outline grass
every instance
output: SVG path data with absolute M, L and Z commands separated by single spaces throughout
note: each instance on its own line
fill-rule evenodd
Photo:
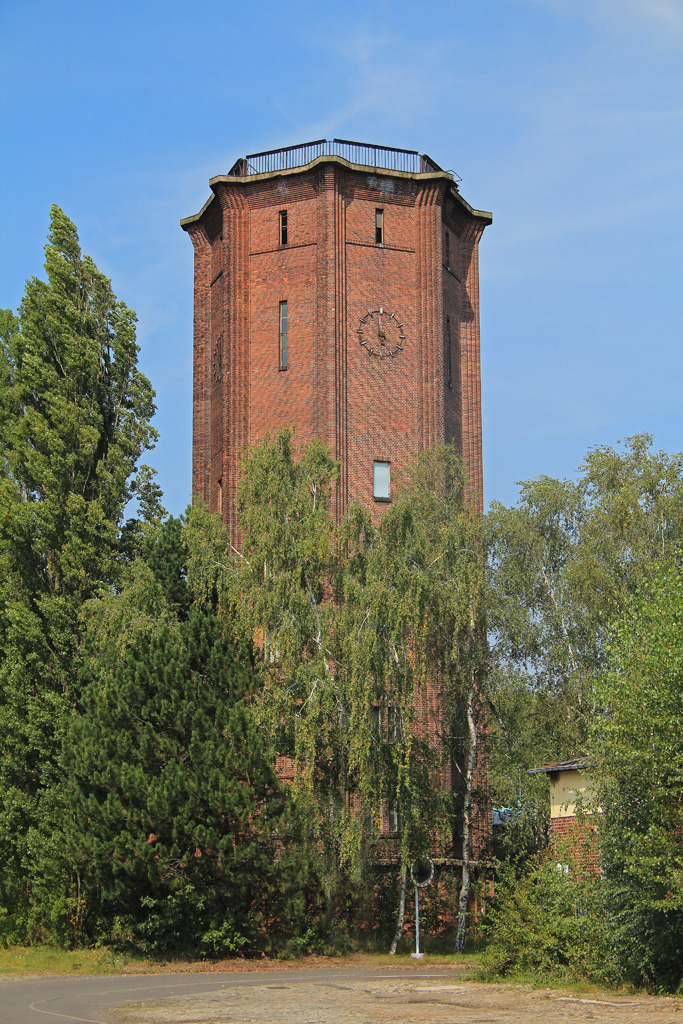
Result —
M 117 973 L 124 972 L 129 965 L 139 963 L 139 959 L 126 955 L 118 954 L 106 949 L 97 949 L 69 951 L 50 946 L 36 945 L 27 947 L 12 947 L 0 950 L 0 976 L 8 976 L 70 975 L 68 974 L 90 975 Z
M 55 975 L 91 975 L 133 973 L 164 973 L 176 971 L 199 971 L 253 969 L 292 969 L 326 965 L 406 968 L 410 967 L 467 969 L 467 977 L 476 975 L 479 967 L 479 954 L 471 953 L 455 956 L 428 953 L 422 961 L 414 961 L 408 953 L 392 955 L 376 953 L 365 953 L 330 958 L 320 957 L 307 957 L 286 961 L 239 961 L 200 961 L 179 957 L 160 959 L 119 953 L 103 948 L 68 951 L 49 946 L 36 946 L 0 948 L 0 977 L 17 977 Z
M 580 995 L 607 993 L 624 994 L 641 991 L 628 986 L 599 985 L 583 980 L 564 977 L 554 978 L 526 972 L 480 977 L 481 953 L 476 951 L 453 956 L 441 953 L 427 953 L 422 961 L 413 960 L 407 951 L 391 957 L 388 953 L 358 953 L 333 957 L 312 956 L 282 960 L 260 960 L 200 961 L 178 956 L 165 959 L 112 951 L 106 948 L 85 949 L 70 951 L 44 945 L 0 948 L 0 977 L 11 978 L 45 976 L 167 973 L 192 971 L 291 970 L 328 966 L 406 969 L 415 968 L 465 971 L 458 978 L 462 981 L 485 981 L 511 988 L 556 989 L 568 990 Z
M 542 990 L 565 990 L 580 995 L 643 995 L 650 994 L 646 988 L 624 982 L 615 982 L 606 977 L 602 982 L 591 980 L 578 976 L 574 977 L 559 971 L 555 978 L 551 973 L 527 971 L 513 971 L 502 974 L 486 973 L 476 979 L 485 983 L 496 984 L 511 988 Z

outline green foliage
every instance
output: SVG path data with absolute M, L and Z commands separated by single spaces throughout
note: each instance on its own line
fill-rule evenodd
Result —
M 76 229 L 59 208 L 52 207 L 45 266 L 48 281 L 28 280 L 18 318 L 6 310 L 0 318 L 0 856 L 6 868 L 0 875 L 0 904 L 6 907 L 17 928 L 28 928 L 37 877 L 53 870 L 53 846 L 60 846 L 46 795 L 59 788 L 62 779 L 58 761 L 65 721 L 76 703 L 83 603 L 118 584 L 122 567 L 118 544 L 123 512 L 131 494 L 133 472 L 141 452 L 152 445 L 156 435 L 149 423 L 154 411 L 152 386 L 138 369 L 134 314 L 114 296 L 109 282 L 80 250 Z M 69 890 L 68 876 L 60 884 Z
M 163 623 L 147 636 L 134 638 L 119 663 L 105 664 L 84 689 L 82 713 L 72 718 L 64 743 L 65 792 L 64 807 L 67 854 L 89 898 L 87 928 L 92 937 L 106 931 L 114 917 L 149 950 L 186 948 L 208 953 L 232 952 L 254 939 L 276 900 L 276 851 L 283 801 L 274 770 L 274 756 L 255 720 L 250 695 L 254 686 L 249 654 L 224 638 L 215 612 L 194 610 L 175 630 Z
M 264 728 L 276 737 L 278 752 L 296 762 L 297 829 L 304 829 L 310 857 L 328 866 L 319 870 L 329 892 L 338 859 L 335 844 L 346 817 L 344 744 L 347 724 L 343 696 L 335 685 L 339 649 L 334 627 L 334 605 L 327 599 L 337 571 L 337 551 L 333 542 L 334 524 L 328 506 L 337 468 L 320 442 L 314 441 L 303 452 L 296 453 L 290 432 L 284 431 L 251 452 L 245 464 L 239 499 L 240 524 L 244 539 L 239 554 L 230 549 L 226 527 L 199 504 L 189 512 L 186 538 L 190 555 L 188 569 L 192 591 L 203 601 L 217 595 L 227 617 L 234 607 L 241 634 L 258 639 L 264 663 L 265 694 L 257 704 Z
M 673 566 L 683 539 L 683 455 L 653 451 L 648 434 L 627 439 L 622 453 L 602 445 L 589 451 L 576 481 L 560 481 L 545 476 L 521 485 L 520 501 L 513 509 L 494 503 L 487 518 L 488 570 L 487 620 L 492 656 L 488 684 L 491 711 L 492 784 L 495 805 L 537 807 L 536 818 L 544 816 L 548 798 L 537 780 L 528 778 L 527 770 L 536 764 L 560 760 L 585 752 L 590 727 L 599 706 L 595 685 L 607 664 L 607 642 L 630 599 L 659 566 Z
M 183 536 L 183 518 L 167 517 L 162 525 L 147 533 L 141 546 L 142 560 L 153 574 L 163 593 L 171 612 L 182 620 L 187 618 L 191 604 L 191 597 L 187 581 L 187 565 L 188 553 Z
M 483 963 L 485 976 L 491 978 L 508 975 L 527 976 L 555 981 L 585 979 L 599 984 L 619 980 L 620 973 L 611 948 L 611 931 L 606 888 L 599 875 L 587 875 L 567 852 L 552 855 L 547 852 L 529 860 L 521 877 L 510 867 L 500 869 L 494 896 L 488 901 L 484 927 L 489 937 Z M 558 856 L 572 866 L 568 873 L 559 869 Z
M 353 518 L 347 526 L 344 541 L 352 553 L 344 591 L 348 610 L 344 662 L 351 665 L 354 677 L 364 688 L 366 722 L 369 702 L 388 713 L 390 706 L 398 712 L 401 742 L 395 746 L 393 788 L 404 815 L 403 860 L 430 847 L 437 829 L 445 839 L 453 827 L 452 793 L 437 780 L 439 774 L 454 765 L 456 790 L 464 785 L 469 745 L 466 708 L 479 688 L 486 659 L 483 624 L 483 567 L 480 517 L 466 508 L 464 471 L 455 450 L 446 446 L 425 452 L 412 467 L 373 536 L 365 526 L 363 547 Z M 364 769 L 360 786 L 367 785 L 367 800 L 382 790 L 380 772 Z M 371 753 L 376 750 L 371 737 L 365 737 Z
M 275 735 L 278 752 L 292 760 L 297 828 L 327 899 L 327 916 L 331 928 L 340 887 L 358 885 L 371 857 L 399 855 L 403 862 L 432 845 L 436 832 L 449 845 L 453 812 L 452 794 L 442 783 L 452 755 L 464 775 L 469 736 L 464 713 L 484 661 L 481 597 L 483 586 L 480 520 L 464 507 L 464 479 L 460 461 L 449 448 L 424 455 L 376 528 L 363 508 L 354 505 L 338 527 L 329 508 L 339 469 L 318 440 L 297 451 L 291 432 L 283 431 L 251 452 L 244 463 L 238 503 L 243 541 L 236 553 L 220 520 L 199 504 L 188 514 L 189 586 L 201 601 L 217 599 L 228 619 L 233 609 L 242 634 L 258 638 L 264 667 L 264 692 L 257 709 L 265 728 Z M 403 825 L 397 841 L 379 833 L 389 802 L 399 806 Z M 433 712 L 438 702 L 446 709 L 444 716 Z
M 498 646 L 492 683 L 494 792 L 510 797 L 519 785 L 521 811 L 548 796 L 535 793 L 523 770 L 532 764 L 585 751 L 597 760 L 592 772 L 598 788 L 601 883 L 601 902 L 592 903 L 593 882 L 576 878 L 572 884 L 578 906 L 584 899 L 587 935 L 609 923 L 609 949 L 600 946 L 610 978 L 655 988 L 677 989 L 682 981 L 683 867 L 680 850 L 683 821 L 679 796 L 683 772 L 683 658 L 683 582 L 678 564 L 683 523 L 683 457 L 650 452 L 648 437 L 632 438 L 623 456 L 602 448 L 588 454 L 583 477 L 574 485 L 543 479 L 526 487 L 518 510 L 494 509 L 491 571 L 492 621 Z M 493 934 L 491 961 L 497 970 L 516 970 L 561 971 L 599 979 L 589 961 L 571 959 L 560 939 L 537 876 L 533 872 L 511 888 L 510 904 L 504 904 L 507 882 L 501 888 L 502 912 L 489 918 Z M 509 852 L 519 857 L 521 836 L 512 834 Z M 571 928 L 570 915 L 558 905 L 558 923 Z M 537 917 L 515 918 L 515 901 Z
M 248 942 L 248 938 L 236 931 L 233 918 L 221 921 L 216 917 L 213 926 L 199 932 L 191 931 L 190 922 L 202 922 L 206 914 L 208 899 L 206 891 L 198 890 L 193 884 L 189 883 L 161 898 L 155 899 L 150 896 L 143 896 L 139 902 L 146 916 L 136 924 L 134 931 L 144 950 L 150 953 L 167 953 L 184 949 L 194 951 L 203 956 L 218 958 L 238 954 Z
M 683 573 L 679 567 L 658 571 L 630 604 L 610 647 L 610 670 L 601 680 L 598 692 L 604 710 L 594 726 L 590 750 L 598 759 L 594 772 L 598 787 L 598 801 L 602 811 L 600 827 L 601 864 L 609 885 L 619 959 L 629 980 L 655 987 L 678 988 L 683 980 L 683 806 L 680 793 L 683 782 Z

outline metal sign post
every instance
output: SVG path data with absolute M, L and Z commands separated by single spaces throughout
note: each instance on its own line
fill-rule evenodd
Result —
M 420 952 L 419 923 L 419 890 L 424 887 L 430 884 L 433 878 L 434 871 L 434 867 L 433 863 L 429 857 L 423 856 L 414 861 L 410 869 L 411 877 L 415 886 L 415 911 L 416 933 L 416 952 L 411 954 L 412 958 L 419 959 L 423 958 L 424 954 Z

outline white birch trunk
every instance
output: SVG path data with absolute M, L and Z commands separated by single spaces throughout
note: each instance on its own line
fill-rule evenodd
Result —
M 475 764 L 477 745 L 477 733 L 474 712 L 475 688 L 470 691 L 467 703 L 467 719 L 469 735 L 469 747 L 467 757 L 465 776 L 465 787 L 462 822 L 463 823 L 462 880 L 458 903 L 458 919 L 455 944 L 456 953 L 460 953 L 464 951 L 467 911 L 471 882 L 470 864 L 471 850 L 471 814 Z
M 406 894 L 408 869 L 405 867 L 402 873 L 400 889 L 399 909 L 396 932 L 390 950 L 390 954 L 394 956 L 403 933 L 405 910 L 405 902 Z

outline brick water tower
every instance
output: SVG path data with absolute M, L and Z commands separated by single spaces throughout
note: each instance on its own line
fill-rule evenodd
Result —
M 212 194 L 199 213 L 180 221 L 194 243 L 194 299 L 193 494 L 202 496 L 214 511 L 220 511 L 236 537 L 235 498 L 239 462 L 245 450 L 281 426 L 296 425 L 298 441 L 321 437 L 341 464 L 341 480 L 335 496 L 337 517 L 357 497 L 378 515 L 392 492 L 392 483 L 417 453 L 438 442 L 453 442 L 463 456 L 474 502 L 482 504 L 481 404 L 479 338 L 478 242 L 492 215 L 472 208 L 461 196 L 454 176 L 420 153 L 336 140 L 320 141 L 240 158 L 228 173 L 210 179 Z

